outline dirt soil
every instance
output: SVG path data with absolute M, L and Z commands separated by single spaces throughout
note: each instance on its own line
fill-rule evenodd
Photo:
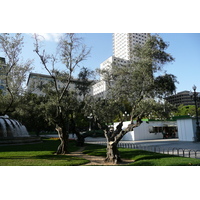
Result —
M 85 148 L 86 147 L 81 147 L 78 151 L 72 152 L 71 151 L 70 156 L 75 156 L 83 158 L 89 160 L 90 162 L 86 164 L 83 165 L 86 166 L 122 166 L 127 165 L 134 162 L 135 161 L 131 160 L 123 159 L 123 162 L 118 164 L 109 163 L 105 163 L 105 161 L 104 163 L 105 157 L 97 156 L 92 156 L 85 154 L 82 153 L 82 152 Z

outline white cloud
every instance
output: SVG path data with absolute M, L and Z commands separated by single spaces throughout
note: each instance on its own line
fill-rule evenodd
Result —
M 35 33 L 41 36 L 40 39 L 41 40 L 51 41 L 58 42 L 60 37 L 62 34 L 63 33 Z

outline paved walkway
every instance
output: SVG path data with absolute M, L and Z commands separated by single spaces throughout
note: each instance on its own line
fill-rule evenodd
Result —
M 131 141 L 120 141 L 119 144 L 120 147 L 131 148 L 135 148 L 150 151 L 160 153 L 176 155 L 186 157 L 196 158 L 200 159 L 200 142 L 195 142 L 197 143 L 191 142 L 179 141 L 179 139 L 160 139 L 156 140 L 151 140 Z M 89 137 L 87 142 L 86 140 L 87 143 L 100 144 L 106 144 L 104 143 L 106 142 L 101 139 L 98 140 L 100 141 L 94 141 L 92 138 L 90 141 Z
M 130 163 L 135 162 L 132 160 L 123 159 L 123 162 L 119 164 L 107 163 L 104 162 L 105 158 L 106 157 L 98 156 L 93 156 L 85 154 L 82 153 L 85 148 L 86 147 L 81 147 L 78 151 L 72 152 L 71 151 L 70 156 L 75 156 L 80 157 L 86 159 L 90 161 L 89 163 L 82 165 L 85 166 L 115 166 L 126 165 Z
M 193 142 L 179 141 L 179 139 L 159 139 L 155 140 L 149 140 L 131 141 L 120 141 L 120 143 L 127 143 L 141 145 L 156 146 L 163 147 L 180 148 L 187 149 L 200 150 L 200 142 Z M 86 138 L 86 141 L 84 142 L 91 143 L 95 143 L 106 142 L 105 138 Z

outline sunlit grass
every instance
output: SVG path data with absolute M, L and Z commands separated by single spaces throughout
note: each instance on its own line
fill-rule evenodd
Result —
M 122 159 L 129 159 L 135 161 L 128 165 L 135 166 L 185 166 L 200 165 L 200 159 L 188 158 L 180 157 L 172 155 L 156 153 L 152 152 L 135 149 L 119 148 L 120 154 Z M 85 149 L 84 153 L 95 156 L 106 156 L 106 148 L 105 146 L 97 145 L 87 145 L 86 149 Z
M 85 159 L 70 156 L 66 155 L 55 155 L 56 150 L 60 142 L 56 139 L 45 139 L 47 140 L 43 140 L 43 143 L 33 144 L 19 145 L 5 146 L 1 146 L 0 149 L 0 166 L 69 166 L 82 165 L 90 162 Z M 70 144 L 70 151 L 74 151 L 78 149 L 75 145 L 75 141 L 71 141 Z
M 88 160 L 81 158 L 77 157 L 73 157 L 69 155 L 54 155 L 60 142 L 58 139 L 45 139 L 42 143 L 34 144 L 3 146 L 0 147 L 0 166 L 74 166 L 83 165 L 89 162 Z M 129 159 L 135 161 L 128 165 L 135 166 L 189 166 L 200 165 L 200 159 L 186 158 L 170 155 L 155 153 L 136 149 L 136 150 L 132 149 L 120 148 L 119 149 L 122 159 Z M 85 144 L 86 147 L 83 153 L 95 156 L 101 156 L 106 157 L 106 146 Z M 74 141 L 70 141 L 70 152 L 75 151 L 80 148 L 76 146 Z

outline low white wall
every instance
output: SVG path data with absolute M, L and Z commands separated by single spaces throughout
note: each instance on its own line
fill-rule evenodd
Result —
M 150 133 L 149 131 L 150 127 L 156 126 L 154 127 L 160 127 L 166 125 L 176 125 L 176 122 L 162 121 L 150 121 L 147 123 L 148 122 L 144 122 L 138 127 L 134 128 L 134 130 L 127 133 L 126 134 L 122 139 L 122 141 L 128 141 L 126 140 L 133 141 L 141 140 L 156 139 L 162 139 L 163 137 L 163 136 L 162 132 L 156 133 Z M 123 123 L 123 127 L 121 128 L 126 128 L 130 122 L 131 121 L 127 121 Z M 114 123 L 114 130 L 119 123 L 119 122 L 118 123 Z
M 126 133 L 121 140 L 124 141 L 135 141 L 135 136 L 134 131 L 129 131 L 131 132 Z
M 162 139 L 163 137 L 163 136 L 162 132 L 156 133 L 151 133 L 149 132 L 149 128 L 152 126 L 161 126 L 162 122 L 150 122 L 148 123 L 144 122 L 138 127 L 134 128 L 135 136 L 135 140 L 141 140 L 156 139 Z

